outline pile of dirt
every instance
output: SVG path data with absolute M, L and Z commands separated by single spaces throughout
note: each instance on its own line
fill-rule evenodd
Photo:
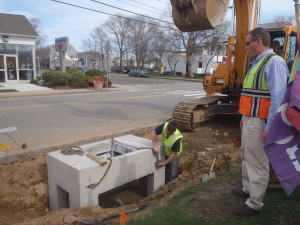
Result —
M 118 213 L 122 210 L 126 211 L 140 206 L 160 202 L 159 204 L 166 202 L 176 194 L 190 186 L 201 182 L 201 175 L 208 173 L 210 167 L 214 156 L 216 159 L 214 170 L 218 173 L 227 171 L 234 160 L 240 156 L 239 148 L 233 148 L 233 139 L 240 136 L 238 117 L 227 117 L 225 120 L 221 118 L 217 118 L 204 124 L 199 128 L 193 132 L 183 132 L 184 139 L 183 140 L 184 151 L 180 165 L 180 173 L 178 178 L 162 187 L 152 195 L 130 204 L 115 208 L 104 209 L 99 206 L 88 207 L 77 209 L 65 209 L 49 212 L 48 207 L 47 176 L 46 155 L 38 156 L 8 165 L 0 165 L 0 175 L 1 179 L 0 186 L 0 224 L 6 225 L 15 223 L 27 225 L 45 225 L 80 224 L 77 218 L 85 218 L 100 219 L 114 213 Z M 149 139 L 149 134 L 141 133 L 140 135 Z

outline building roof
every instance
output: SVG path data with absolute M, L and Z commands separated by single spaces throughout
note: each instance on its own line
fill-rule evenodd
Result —
M 281 22 L 267 23 L 263 24 L 259 24 L 258 27 L 261 27 L 266 29 L 277 28 L 281 28 L 287 26 L 292 26 L 292 23 L 288 21 L 283 21 Z
M 0 27 L 0 33 L 5 34 L 10 34 L 30 36 L 36 37 L 39 36 L 35 29 L 32 26 L 26 17 L 23 15 L 6 14 L 0 13 L 0 22 L 1 20 Z

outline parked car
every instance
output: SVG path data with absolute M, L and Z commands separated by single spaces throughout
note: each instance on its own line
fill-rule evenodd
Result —
M 128 73 L 128 76 L 145 77 L 148 77 L 148 73 L 146 71 L 139 69 L 135 69 L 131 71 Z
M 125 74 L 128 74 L 130 71 L 131 70 L 127 68 L 123 68 L 121 72 Z
M 120 68 L 115 68 L 111 70 L 114 72 L 119 73 L 123 72 L 122 71 L 122 69 Z

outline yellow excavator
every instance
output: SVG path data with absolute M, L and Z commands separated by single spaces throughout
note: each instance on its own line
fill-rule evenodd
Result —
M 205 77 L 203 84 L 207 97 L 192 101 L 178 103 L 174 108 L 172 118 L 182 130 L 186 130 L 191 131 L 200 126 L 200 123 L 211 118 L 213 116 L 219 114 L 236 114 L 243 83 L 249 65 L 245 48 L 246 42 L 246 34 L 252 29 L 258 26 L 258 18 L 260 5 L 258 0 L 234 0 L 235 18 L 235 36 L 228 36 L 227 58 L 226 63 L 218 65 L 213 75 Z M 181 32 L 188 32 L 212 29 L 219 25 L 223 20 L 229 7 L 230 0 L 170 0 L 172 5 L 172 16 L 175 24 Z M 279 41 L 281 48 L 281 57 L 285 60 L 290 69 L 296 54 L 296 43 L 297 29 L 290 24 L 284 23 L 274 23 L 270 24 L 259 25 L 269 30 L 271 41 Z

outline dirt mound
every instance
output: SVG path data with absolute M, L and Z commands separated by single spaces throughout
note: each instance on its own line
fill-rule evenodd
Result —
M 0 180 L 1 178 L 0 187 L 0 224 L 9 224 L 12 222 L 19 222 L 29 218 L 41 216 L 48 212 L 47 178 L 46 161 L 45 155 L 40 157 L 34 158 L 20 162 L 16 162 L 7 166 L 0 166 Z
M 16 223 L 30 225 L 46 225 L 77 224 L 78 218 L 85 218 L 100 219 L 114 213 L 119 213 L 121 208 L 124 211 L 152 203 L 157 203 L 162 204 L 179 192 L 194 184 L 201 182 L 201 175 L 208 173 L 210 167 L 214 156 L 216 160 L 214 171 L 219 172 L 227 171 L 230 167 L 231 162 L 235 160 L 239 155 L 238 148 L 233 149 L 233 139 L 240 136 L 238 127 L 239 122 L 239 118 L 235 117 L 227 117 L 225 121 L 220 117 L 206 123 L 200 128 L 193 132 L 187 133 L 183 132 L 184 140 L 183 142 L 184 150 L 180 166 L 180 174 L 178 178 L 162 187 L 152 195 L 128 205 L 117 208 L 102 209 L 100 206 L 87 207 L 78 209 L 63 209 L 49 213 L 48 206 L 47 177 L 46 157 L 45 155 L 27 159 L 21 162 L 16 162 L 6 166 L 0 164 L 0 175 L 1 179 L 0 186 L 0 224 L 6 225 Z M 140 136 L 149 137 L 149 134 L 141 133 Z

